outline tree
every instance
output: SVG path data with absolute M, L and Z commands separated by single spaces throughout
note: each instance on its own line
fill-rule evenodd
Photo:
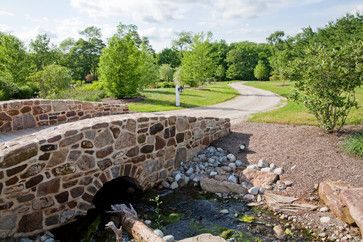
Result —
M 229 48 L 228 44 L 223 40 L 219 40 L 221 41 L 211 43 L 211 55 L 215 62 L 218 67 L 217 68 L 215 72 L 214 76 L 217 80 L 222 81 L 226 80 L 226 70 L 228 66 L 226 59 Z
M 40 71 L 36 72 L 31 78 L 39 83 L 39 96 L 43 98 L 51 98 L 52 96 L 69 87 L 72 79 L 68 69 L 62 66 L 52 64 L 45 67 Z
M 193 42 L 191 46 L 191 51 L 186 52 L 182 60 L 181 71 L 181 76 L 184 83 L 189 85 L 193 87 L 198 86 L 212 79 L 216 68 L 216 64 L 211 54 L 211 46 L 210 42 L 211 36 L 211 32 L 206 35 L 203 33 L 198 33 L 193 38 Z
M 218 80 L 223 80 L 221 81 L 225 80 L 226 74 L 226 73 L 225 69 L 223 65 L 218 65 L 218 67 L 217 67 L 214 75 L 217 79 Z
M 105 45 L 101 38 L 101 31 L 98 27 L 90 26 L 81 31 L 80 34 L 85 37 L 85 39 L 81 38 L 74 43 L 73 44 L 71 39 L 66 39 L 62 44 L 62 48 L 69 48 L 69 51 L 65 53 L 66 56 L 64 61 L 64 65 L 68 67 L 71 71 L 72 79 L 81 80 L 85 80 L 87 75 L 92 75 L 97 80 L 97 72 L 99 61 L 100 56 L 103 49 Z
M 141 90 L 150 83 L 156 82 L 158 75 L 157 69 L 153 55 L 149 51 L 146 45 L 138 42 L 138 35 L 136 26 L 132 25 L 126 25 L 120 24 L 117 33 L 110 38 L 109 41 L 108 46 L 104 49 L 100 58 L 99 70 L 101 81 L 104 82 L 107 89 L 111 95 L 118 98 L 131 97 L 138 95 Z
M 179 66 L 181 62 L 179 53 L 175 50 L 170 48 L 164 48 L 158 55 L 158 65 L 167 64 L 168 64 L 173 68 L 175 68 Z
M 162 81 L 168 82 L 172 82 L 173 81 L 173 77 L 174 71 L 170 66 L 171 65 L 166 64 L 162 64 L 164 65 L 161 65 L 159 69 L 160 79 Z
M 3 76 L 7 76 L 8 80 L 13 82 L 16 84 L 25 84 L 28 76 L 31 70 L 30 58 L 26 51 L 22 42 L 17 38 L 11 34 L 7 34 L 0 32 L 0 72 Z
M 259 80 L 266 80 L 268 77 L 268 70 L 266 64 L 262 61 L 260 60 L 254 69 L 254 76 Z
M 258 44 L 250 42 L 241 42 L 237 43 L 230 44 L 230 51 L 228 52 L 226 60 L 228 64 L 227 74 L 227 78 L 231 79 L 246 80 L 254 80 L 254 69 L 257 64 L 259 60 L 262 60 L 266 63 L 268 63 L 268 59 L 271 54 L 270 47 L 265 44 Z M 268 72 L 270 69 L 268 65 Z
M 295 59 L 293 63 L 289 67 L 290 75 L 290 79 L 295 81 L 296 92 L 293 99 L 302 101 L 309 111 L 313 113 L 322 128 L 328 133 L 340 130 L 345 123 L 347 117 L 351 109 L 357 106 L 355 98 L 355 89 L 363 83 L 363 40 L 356 42 L 350 42 L 338 48 L 331 49 L 325 47 L 320 44 L 313 44 L 304 50 L 303 57 Z
M 179 51 L 181 58 L 183 57 L 183 51 L 187 50 L 188 46 L 189 48 L 193 41 L 193 36 L 191 32 L 190 32 L 183 31 L 179 33 L 176 39 L 172 41 L 172 46 Z
M 57 62 L 59 55 L 57 55 L 57 50 L 56 52 L 55 46 L 51 45 L 50 40 L 50 39 L 47 34 L 39 34 L 35 39 L 31 41 L 30 46 L 30 53 L 32 60 L 36 67 L 37 71 L 41 70 L 47 65 L 53 64 L 57 63 Z

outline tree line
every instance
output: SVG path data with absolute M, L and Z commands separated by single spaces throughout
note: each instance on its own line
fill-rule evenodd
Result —
M 363 18 L 361 14 L 349 14 L 339 19 L 331 22 L 315 31 L 310 27 L 303 28 L 301 32 L 293 36 L 288 36 L 282 31 L 277 31 L 266 37 L 267 43 L 258 43 L 243 41 L 228 44 L 225 40 L 214 40 L 211 32 L 194 33 L 190 32 L 181 32 L 173 40 L 170 48 L 165 48 L 156 54 L 147 37 L 140 37 L 136 25 L 119 24 L 115 33 L 106 43 L 102 40 L 101 29 L 93 26 L 88 27 L 80 32 L 81 37 L 77 40 L 68 37 L 58 45 L 54 45 L 46 34 L 40 34 L 26 46 L 14 35 L 0 32 L 0 100 L 35 97 L 58 98 L 60 93 L 79 88 L 81 93 L 92 90 L 102 91 L 102 97 L 109 96 L 121 98 L 138 96 L 145 87 L 172 87 L 175 83 L 195 87 L 211 81 L 240 80 L 271 80 L 294 81 L 296 89 L 291 98 L 301 102 L 312 112 L 328 132 L 343 125 L 350 109 L 358 104 L 355 99 L 355 88 L 362 84 Z M 86 89 L 82 83 L 91 83 Z

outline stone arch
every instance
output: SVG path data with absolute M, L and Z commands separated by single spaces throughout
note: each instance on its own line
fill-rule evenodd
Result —
M 126 176 L 121 176 L 105 183 L 102 188 L 98 190 L 93 199 L 92 202 L 96 208 L 102 211 L 109 210 L 111 205 L 117 203 L 126 203 L 126 204 L 130 203 L 136 199 L 138 195 L 142 194 L 142 189 L 137 180 L 133 178 Z
M 56 127 L 42 130 L 32 135 L 0 144 L 0 237 L 30 235 L 71 222 L 79 216 L 86 214 L 89 209 L 93 207 L 92 201 L 96 193 L 102 188 L 104 184 L 120 177 L 129 177 L 137 181 L 143 191 L 150 188 L 164 180 L 175 168 L 179 167 L 180 161 L 188 159 L 211 142 L 229 133 L 230 129 L 229 119 L 164 116 L 133 114 L 93 118 L 60 125 Z

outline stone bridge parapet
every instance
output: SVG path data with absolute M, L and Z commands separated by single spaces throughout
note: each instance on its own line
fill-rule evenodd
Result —
M 63 124 L 45 129 L 33 134 L 0 144 L 0 237 L 18 236 L 29 235 L 54 228 L 72 221 L 78 216 L 86 214 L 88 209 L 93 207 L 93 197 L 104 183 L 123 176 L 133 178 L 144 190 L 155 186 L 168 176 L 183 161 L 187 160 L 215 140 L 230 132 L 230 119 L 175 116 L 161 116 L 141 114 L 126 114 L 94 118 Z
M 124 104 L 120 104 L 100 102 L 88 102 L 69 100 L 56 100 L 34 99 L 30 99 L 26 100 L 13 100 L 2 102 L 0 102 L 0 133 L 4 133 L 24 129 L 37 127 L 47 125 L 52 125 L 80 120 L 94 117 L 118 114 L 128 113 L 128 107 Z

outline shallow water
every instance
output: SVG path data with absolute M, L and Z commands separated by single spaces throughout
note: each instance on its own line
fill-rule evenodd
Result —
M 280 223 L 283 227 L 287 221 L 281 221 L 269 212 L 258 209 L 252 209 L 246 206 L 244 202 L 234 199 L 222 199 L 213 194 L 206 194 L 198 189 L 193 187 L 182 188 L 174 192 L 169 190 L 160 191 L 152 190 L 145 194 L 140 194 L 133 204 L 140 218 L 153 220 L 151 227 L 161 229 L 165 235 L 171 234 L 178 240 L 204 233 L 211 233 L 215 235 L 224 235 L 228 238 L 231 237 L 236 237 L 236 241 L 276 241 L 272 227 Z M 115 241 L 112 231 L 104 229 L 104 224 L 112 220 L 117 224 L 117 217 L 101 211 L 93 210 L 85 217 L 81 218 L 75 222 L 61 227 L 52 231 L 58 240 L 70 242 L 74 241 L 111 242 Z M 306 234 L 304 230 L 297 229 L 291 230 L 291 234 L 283 241 L 312 241 L 313 239 Z M 160 194 L 160 199 L 163 203 L 159 206 L 160 212 L 156 213 L 156 204 L 149 200 L 155 197 Z M 220 211 L 228 208 L 229 214 L 222 214 Z M 123 238 L 126 242 L 129 238 L 126 234 Z M 240 221 L 242 218 L 245 222 Z

